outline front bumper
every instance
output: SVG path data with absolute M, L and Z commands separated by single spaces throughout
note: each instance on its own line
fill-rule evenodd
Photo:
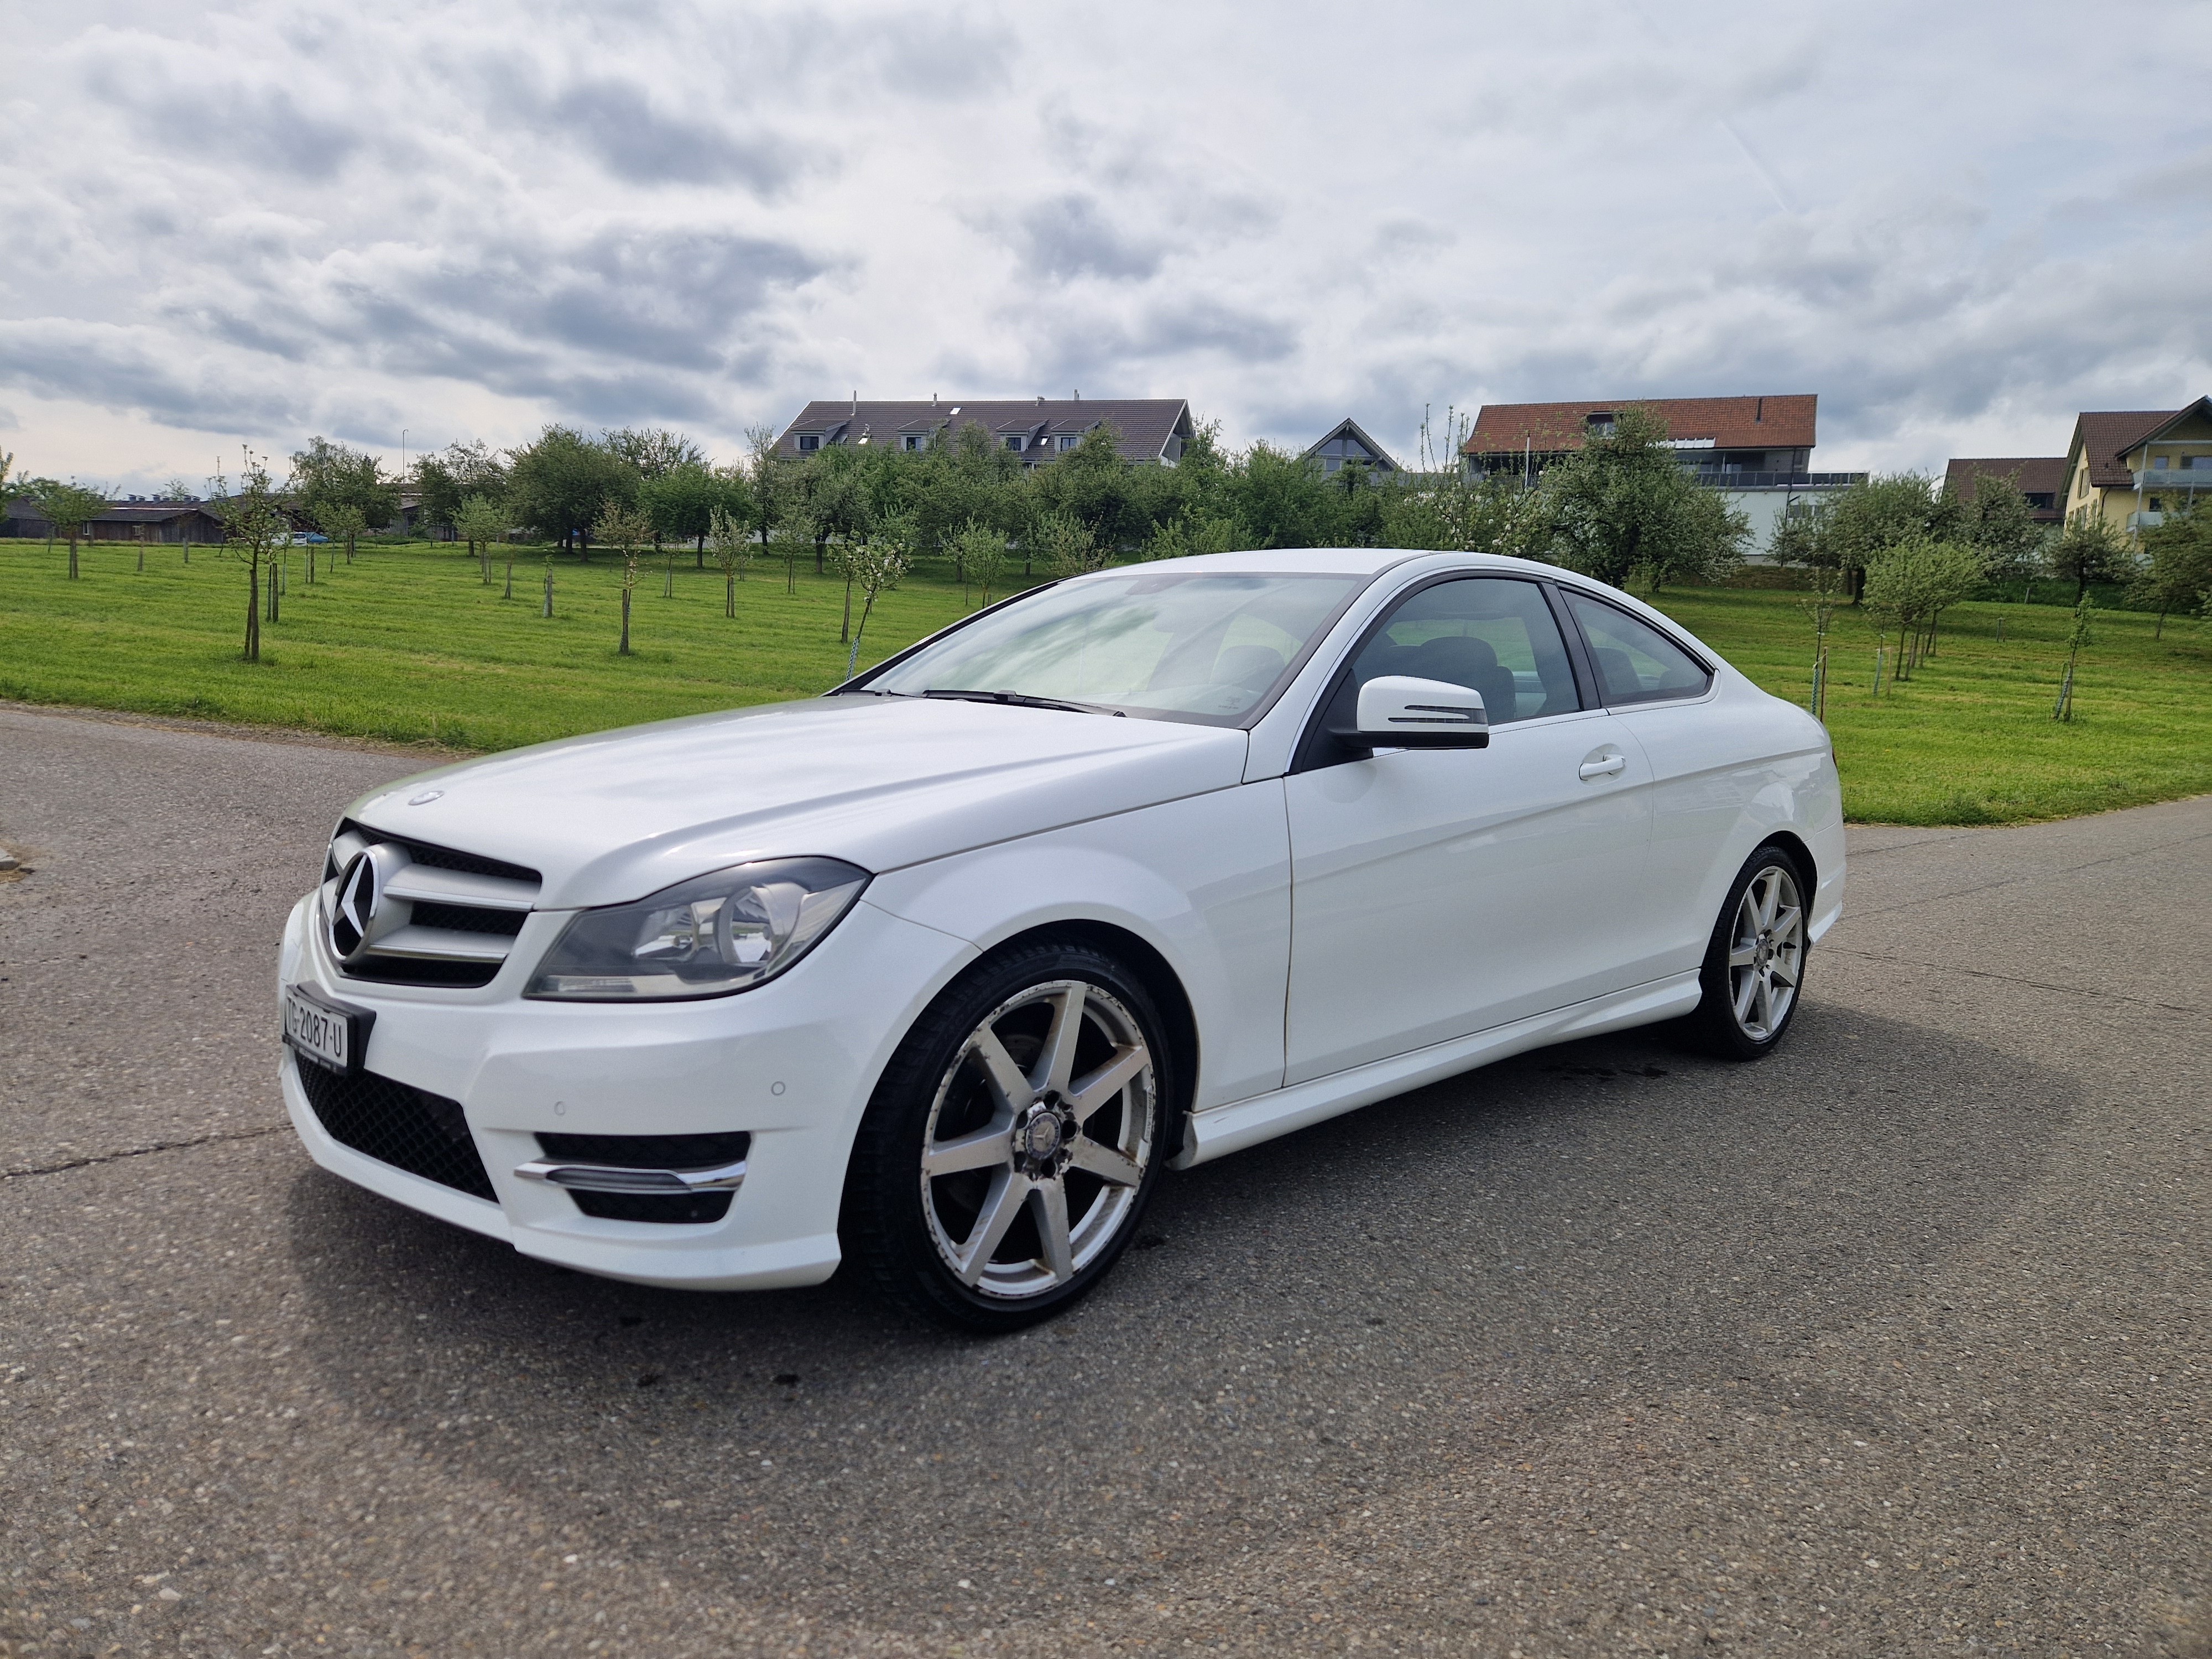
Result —
M 459 1103 L 495 1197 L 491 1203 L 369 1157 L 332 1138 L 307 1100 L 289 1050 L 279 1063 L 284 1097 L 295 1127 L 314 1161 L 346 1179 L 408 1206 L 511 1244 L 523 1255 L 602 1276 L 663 1286 L 712 1290 L 795 1286 L 825 1279 L 841 1259 L 836 1229 L 848 1158 L 862 1110 L 896 1043 L 933 994 L 975 955 L 968 943 L 859 902 L 822 944 L 786 975 L 751 991 L 696 1002 L 615 1005 L 522 1001 L 519 985 L 537 956 L 527 932 L 501 975 L 483 989 L 459 992 L 364 982 L 341 976 L 319 935 L 311 895 L 290 914 L 280 957 L 279 986 L 303 983 L 329 999 L 375 1012 L 364 1061 L 367 1071 Z M 584 1215 L 567 1190 L 515 1173 L 543 1156 L 536 1134 L 703 1134 L 738 1130 L 751 1133 L 744 1177 L 723 1218 L 702 1224 L 617 1221 Z

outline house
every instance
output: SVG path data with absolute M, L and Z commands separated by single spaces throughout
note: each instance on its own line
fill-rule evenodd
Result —
M 199 501 L 153 501 L 132 498 L 112 503 L 86 525 L 83 537 L 88 540 L 167 543 L 211 543 L 223 540 L 223 522 Z M 46 538 L 57 532 L 33 498 L 21 497 L 8 501 L 0 515 L 0 537 Z
M 2081 411 L 2064 463 L 2062 508 L 2069 525 L 2101 518 L 2116 531 L 2131 534 L 2162 522 L 2166 513 L 2193 506 L 2200 491 L 2212 496 L 2212 398 L 2201 398 L 2179 410 L 2159 411 Z
M 1400 471 L 1400 465 L 1353 420 L 1347 417 L 1302 453 L 1299 459 L 1311 465 L 1316 463 L 1325 474 L 1337 474 L 1346 464 L 1364 467 L 1371 477 Z
M 1820 496 L 1863 480 L 1866 474 L 1810 471 L 1818 407 L 1815 393 L 1757 396 L 1483 405 L 1461 451 L 1468 475 L 1512 477 L 1532 488 L 1546 467 L 1577 453 L 1589 438 L 1612 434 L 1620 410 L 1632 405 L 1658 415 L 1682 465 L 1699 482 L 1719 491 L 1750 520 L 1753 550 L 1765 550 L 1783 518 L 1808 512 Z
M 1078 446 L 1085 434 L 1104 424 L 1114 428 L 1117 453 L 1131 462 L 1173 465 L 1195 434 L 1187 401 L 1181 399 L 1083 399 L 1078 395 L 1071 399 L 923 401 L 811 401 L 776 441 L 777 455 L 799 458 L 837 445 L 871 446 L 914 452 L 924 451 L 940 435 L 953 442 L 963 427 L 980 427 L 994 446 L 1019 456 L 1023 465 L 1034 468 Z
M 2065 457 L 2035 457 L 2028 458 L 1953 458 L 1948 463 L 1944 489 L 1960 501 L 1971 501 L 1978 491 L 1981 477 L 1990 476 L 2009 478 L 2027 500 L 2031 520 L 2039 524 L 2056 523 L 2063 517 L 2058 498 L 2064 487 L 2067 462 Z M 2207 483 L 2212 483 L 2212 473 L 2208 473 Z

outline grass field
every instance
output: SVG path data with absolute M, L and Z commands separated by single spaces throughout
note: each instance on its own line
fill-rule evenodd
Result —
M 495 750 L 592 729 L 817 692 L 842 678 L 848 648 L 838 642 L 842 586 L 802 568 L 789 594 L 781 567 L 757 564 L 739 587 L 737 619 L 724 618 L 720 574 L 678 554 L 671 599 L 658 565 L 643 574 L 634 602 L 632 657 L 618 656 L 619 562 L 555 560 L 555 617 L 541 616 L 543 554 L 518 556 L 511 600 L 459 549 L 422 544 L 374 544 L 333 570 L 311 587 L 294 550 L 279 622 L 264 625 L 262 663 L 239 661 L 246 598 L 244 569 L 217 550 L 149 544 L 142 574 L 135 544 L 94 544 L 82 550 L 82 580 L 66 580 L 66 554 L 40 543 L 0 542 L 0 697 L 294 727 L 461 750 Z M 2074 722 L 2051 720 L 2069 617 L 2062 608 L 1990 604 L 1960 606 L 1948 616 L 1938 655 L 1908 683 L 1870 697 L 1875 639 L 1863 621 L 1844 612 L 1834 624 L 1828 712 L 1853 819 L 1929 824 L 2000 823 L 2065 816 L 2212 791 L 2212 629 L 2170 619 L 2160 641 L 2147 614 L 2105 611 L 2076 678 Z M 1795 593 L 1732 588 L 1668 592 L 1657 603 L 1769 690 L 1802 702 L 1810 687 L 1811 628 Z M 879 601 L 860 659 L 865 665 L 962 614 L 958 585 L 921 573 Z

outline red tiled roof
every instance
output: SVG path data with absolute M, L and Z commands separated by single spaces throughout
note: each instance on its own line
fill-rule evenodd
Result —
M 2198 410 L 2212 416 L 2212 398 L 2202 398 L 2178 410 L 2158 411 L 2081 411 L 2065 463 L 2067 474 L 2071 475 L 2075 457 L 2087 449 L 2091 486 L 2106 489 L 2129 489 L 2134 486 L 2134 478 L 2124 459 L 2127 453 L 2187 414 Z
M 2179 410 L 2147 411 L 2081 411 L 2079 416 L 2065 465 L 2069 474 L 2075 456 L 2087 451 L 2091 485 L 2099 488 L 2132 489 L 2133 477 L 2122 459 L 2127 452 L 2172 419 Z
M 1962 500 L 1971 500 L 1983 476 L 2009 477 L 2021 493 L 2050 495 L 2054 505 L 2049 509 L 2037 509 L 2038 517 L 2047 512 L 2051 518 L 2057 517 L 2066 485 L 2067 463 L 2066 457 L 2037 457 L 2030 458 L 1951 458 L 1947 465 L 1946 489 Z
M 1710 439 L 1716 448 L 1808 448 L 1814 445 L 1817 394 L 1784 395 L 1483 405 L 1462 452 L 1470 455 L 1520 453 L 1526 447 L 1539 453 L 1571 452 L 1583 447 L 1589 416 L 1636 405 L 1656 412 L 1665 421 L 1670 439 Z

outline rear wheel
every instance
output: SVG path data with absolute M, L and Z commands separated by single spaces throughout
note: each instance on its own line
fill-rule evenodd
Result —
M 1085 945 L 1046 945 L 1026 948 L 979 969 L 939 998 L 901 1046 L 876 1093 L 857 1138 L 846 1194 L 846 1237 L 882 1289 L 907 1310 L 941 1323 L 987 1332 L 1014 1330 L 1058 1313 L 1101 1279 L 1132 1237 L 1166 1153 L 1161 1139 L 1170 1060 L 1155 1008 L 1142 982 L 1113 958 Z
M 1756 850 L 1733 884 L 1711 937 L 1701 974 L 1702 1001 L 1683 1024 L 1684 1033 L 1700 1048 L 1723 1057 L 1747 1060 L 1761 1058 L 1776 1048 L 1796 1012 L 1809 947 L 1804 899 L 1806 880 L 1794 856 L 1780 844 L 1768 843 Z

